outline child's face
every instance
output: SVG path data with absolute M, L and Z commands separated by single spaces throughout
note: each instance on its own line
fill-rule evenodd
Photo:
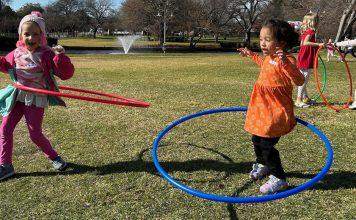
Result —
M 276 41 L 272 33 L 269 28 L 265 27 L 263 27 L 260 32 L 260 46 L 262 51 L 264 55 L 274 55 L 277 49 L 275 48 L 280 47 L 279 49 L 283 49 Z
M 40 47 L 41 37 L 41 31 L 39 27 L 36 23 L 32 22 L 26 22 L 22 25 L 21 38 L 25 44 L 27 49 L 30 51 L 33 51 Z

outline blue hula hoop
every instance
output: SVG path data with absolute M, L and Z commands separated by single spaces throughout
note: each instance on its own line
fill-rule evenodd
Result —
M 189 187 L 177 181 L 173 178 L 163 169 L 158 160 L 157 153 L 158 147 L 161 140 L 168 132 L 176 126 L 188 120 L 202 116 L 216 113 L 231 112 L 243 112 L 248 109 L 245 107 L 228 107 L 226 108 L 220 108 L 207 110 L 187 115 L 173 122 L 162 130 L 156 138 L 153 144 L 153 147 L 151 152 L 153 159 L 154 164 L 159 173 L 172 185 L 177 188 L 189 194 L 205 199 L 219 202 L 236 203 L 253 203 L 264 202 L 284 198 L 300 192 L 309 188 L 319 181 L 326 175 L 332 164 L 333 158 L 333 150 L 331 145 L 329 141 L 325 135 L 318 129 L 313 125 L 296 117 L 297 122 L 305 126 L 316 134 L 324 143 L 327 150 L 327 158 L 326 163 L 322 169 L 315 177 L 304 183 L 294 188 L 274 194 L 266 195 L 262 196 L 246 197 L 233 197 L 213 194 L 209 194 Z

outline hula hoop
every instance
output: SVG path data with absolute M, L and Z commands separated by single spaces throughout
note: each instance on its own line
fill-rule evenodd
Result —
M 349 96 L 346 103 L 342 107 L 338 108 L 333 105 L 329 102 L 328 101 L 321 90 L 320 85 L 319 76 L 318 78 L 317 60 L 320 52 L 323 48 L 322 46 L 318 48 L 315 58 L 314 63 L 314 73 L 316 84 L 317 89 L 325 104 L 325 105 L 334 110 L 337 112 L 338 112 L 344 109 L 347 109 L 350 104 L 352 101 L 352 91 L 353 93 L 352 84 L 352 78 L 350 70 L 348 64 L 338 48 L 331 44 L 331 45 L 335 51 L 336 50 L 339 54 L 346 67 L 347 72 L 349 81 L 350 88 L 349 92 Z
M 157 155 L 158 146 L 162 138 L 172 129 L 176 126 L 188 120 L 199 117 L 204 115 L 208 115 L 216 113 L 229 112 L 243 112 L 248 109 L 245 107 L 230 107 L 226 108 L 220 108 L 207 110 L 188 115 L 185 116 L 173 122 L 162 130 L 154 141 L 153 146 L 151 153 L 153 158 L 154 165 L 163 178 L 169 182 L 173 186 L 189 194 L 205 199 L 219 202 L 236 203 L 251 203 L 264 202 L 278 199 L 282 198 L 287 197 L 300 192 L 309 188 L 324 177 L 326 175 L 332 164 L 333 158 L 333 150 L 331 145 L 328 139 L 321 131 L 311 124 L 296 117 L 297 122 L 305 126 L 316 134 L 324 143 L 328 153 L 327 158 L 325 165 L 319 173 L 313 178 L 303 184 L 289 190 L 283 191 L 279 193 L 270 195 L 259 196 L 251 197 L 232 197 L 213 194 L 209 194 L 189 187 L 177 181 L 166 172 L 162 167 L 159 162 Z
M 81 92 L 84 93 L 97 95 L 105 97 L 114 98 L 118 100 L 113 100 L 97 98 L 72 94 L 65 93 L 36 88 L 28 87 L 18 83 L 13 83 L 12 85 L 18 89 L 30 92 L 43 94 L 63 97 L 81 100 L 109 104 L 126 106 L 139 107 L 149 107 L 150 104 L 139 100 L 131 99 L 116 95 L 97 91 L 89 90 L 78 88 L 62 86 L 59 86 L 59 89 L 71 91 Z
M 327 76 L 325 64 L 322 58 L 320 57 L 322 56 L 318 56 L 320 61 L 321 61 L 321 63 L 323 67 L 322 75 L 323 83 L 321 91 L 322 94 L 325 91 L 327 82 Z M 317 101 L 320 97 L 320 93 L 318 92 L 311 97 L 312 100 Z

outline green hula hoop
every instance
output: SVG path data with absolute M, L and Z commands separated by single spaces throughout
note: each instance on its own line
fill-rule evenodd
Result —
M 320 60 L 323 67 L 322 76 L 322 86 L 321 93 L 325 93 L 324 92 L 326 88 L 327 80 L 327 76 L 325 64 L 323 60 L 319 54 L 318 56 L 319 60 Z M 316 94 L 311 97 L 311 100 L 315 101 L 318 100 L 321 96 L 321 95 L 318 91 Z M 315 80 L 316 82 L 316 79 Z

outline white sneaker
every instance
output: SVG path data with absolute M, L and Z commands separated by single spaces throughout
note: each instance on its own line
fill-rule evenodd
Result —
M 278 178 L 273 175 L 270 175 L 268 181 L 260 187 L 260 192 L 264 194 L 273 194 L 286 189 L 288 188 L 288 183 L 284 180 Z
M 258 163 L 254 163 L 256 164 L 253 164 L 252 169 L 250 172 L 250 178 L 255 181 L 260 180 L 267 176 L 269 174 L 269 170 L 267 166 Z
M 56 170 L 60 171 L 64 171 L 67 167 L 67 163 L 59 156 L 57 156 L 52 162 L 53 168 Z
M 295 102 L 295 106 L 301 108 L 307 108 L 311 106 L 303 102 Z
M 303 99 L 303 103 L 304 103 L 308 105 L 315 105 L 316 103 L 316 101 L 309 98 L 305 98 Z
M 356 101 L 354 101 L 351 105 L 350 104 L 348 108 L 354 110 L 356 109 Z

